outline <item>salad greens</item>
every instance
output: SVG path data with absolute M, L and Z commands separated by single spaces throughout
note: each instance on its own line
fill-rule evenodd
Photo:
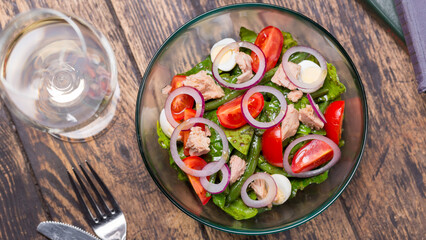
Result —
M 339 80 L 335 66 L 330 63 L 327 63 L 327 75 L 324 82 L 323 89 L 327 89 L 329 90 L 327 94 L 318 98 L 317 101 L 322 102 L 327 101 L 331 101 L 336 99 L 341 96 L 340 95 L 346 91 L 346 88 Z
M 170 140 L 166 134 L 163 131 L 158 121 L 157 122 L 157 128 L 158 142 L 162 148 L 169 150 L 169 160 L 170 164 L 178 173 L 178 179 L 183 181 L 187 181 L 188 179 L 187 175 L 180 169 L 174 161 L 170 153 Z M 179 145 L 178 146 L 178 152 L 181 157 L 181 158 L 185 158 L 183 146 L 181 144 Z
M 206 197 L 211 197 L 214 204 L 237 220 L 249 219 L 264 211 L 270 210 L 270 208 L 251 208 L 245 204 L 240 195 L 242 186 L 247 179 L 256 172 L 265 172 L 271 174 L 279 174 L 289 177 L 291 185 L 291 198 L 295 197 L 296 193 L 313 184 L 320 184 L 328 178 L 328 171 L 316 176 L 307 178 L 293 178 L 282 168 L 271 165 L 262 154 L 262 136 L 266 130 L 255 128 L 247 124 L 235 129 L 226 128 L 221 125 L 217 115 L 217 108 L 243 94 L 246 90 L 233 90 L 222 87 L 225 94 L 222 98 L 211 100 L 205 103 L 205 112 L 203 117 L 210 120 L 218 125 L 223 129 L 229 143 L 229 150 L 232 155 L 236 155 L 245 161 L 246 167 L 242 176 L 226 188 L 223 193 L 215 194 L 206 193 Z M 322 87 L 311 95 L 318 104 L 320 111 L 324 112 L 329 104 L 338 99 L 346 90 L 345 86 L 340 82 L 335 68 L 331 63 L 327 63 L 327 74 Z M 291 91 L 270 81 L 280 66 L 283 54 L 290 48 L 299 45 L 290 33 L 282 31 L 284 39 L 280 57 L 278 63 L 271 69 L 265 73 L 259 84 L 272 87 L 279 90 L 286 98 L 287 104 L 293 104 L 296 110 L 300 110 L 310 104 L 305 94 L 295 103 L 290 101 L 287 96 Z M 262 94 L 264 99 L 263 109 L 256 119 L 262 122 L 272 121 L 280 113 L 280 104 L 277 98 L 270 93 Z M 210 151 L 203 157 L 206 162 L 217 161 L 221 158 L 223 149 L 222 140 L 215 130 L 209 127 L 210 133 Z M 309 134 L 326 135 L 325 129 L 315 130 L 302 123 L 300 123 L 295 135 L 282 141 L 283 149 L 296 139 Z M 210 75 L 213 63 L 209 56 L 189 70 L 178 75 L 190 76 L 204 70 Z M 227 82 L 236 83 L 238 78 L 243 72 L 237 65 L 234 69 L 228 72 L 220 72 L 220 76 Z M 170 140 L 162 130 L 159 122 L 157 120 L 157 128 L 158 142 L 161 147 L 170 151 Z M 242 26 L 239 35 L 242 41 L 254 43 L 259 34 Z M 318 63 L 317 59 L 308 53 L 298 52 L 290 56 L 289 61 L 297 64 L 304 60 L 308 60 Z M 176 164 L 170 154 L 170 165 L 177 170 L 178 180 L 188 181 L 188 177 Z M 307 141 L 296 144 L 290 152 L 291 160 L 296 152 L 305 145 Z M 183 144 L 178 142 L 178 152 L 181 158 L 185 158 Z M 210 182 L 215 182 L 222 174 L 215 174 L 210 177 Z M 253 199 L 258 198 L 254 192 L 250 190 L 249 197 Z M 240 50 L 249 54 L 251 50 L 245 49 Z M 345 142 L 340 140 L 339 146 Z
M 257 33 L 248 29 L 244 27 L 242 27 L 241 26 L 239 35 L 241 40 L 241 41 L 245 41 L 247 42 L 254 43 L 257 37 Z
M 302 190 L 311 184 L 319 184 L 325 181 L 328 177 L 328 170 L 323 173 L 319 175 L 313 177 L 301 179 L 293 179 L 290 181 L 292 186 L 292 192 L 290 196 L 290 198 L 294 198 L 297 192 L 297 191 Z
M 206 71 L 211 74 L 212 64 L 213 64 L 209 54 L 209 56 L 206 59 L 196 65 L 190 70 L 186 72 L 177 75 L 182 75 L 187 76 L 195 74 L 203 70 Z
M 254 128 L 249 125 L 244 125 L 243 127 L 236 129 L 231 129 L 223 128 L 224 131 L 230 144 L 236 149 L 240 152 L 245 155 L 247 155 L 254 132 Z
M 158 142 L 162 148 L 167 149 L 171 148 L 170 147 L 170 140 L 165 134 L 162 130 L 160 126 L 159 121 L 157 121 L 157 128 Z
M 246 206 L 240 197 L 238 198 L 230 204 L 226 206 L 226 196 L 223 192 L 219 194 L 214 194 L 213 197 L 213 202 L 218 206 L 224 211 L 233 217 L 237 220 L 249 219 L 257 215 L 258 213 L 258 209 Z M 255 194 L 252 192 L 248 195 L 253 198 L 255 197 Z

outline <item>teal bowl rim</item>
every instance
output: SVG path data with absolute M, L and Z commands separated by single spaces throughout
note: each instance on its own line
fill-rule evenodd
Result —
M 368 113 L 367 100 L 365 94 L 364 87 L 359 74 L 349 55 L 335 37 L 320 25 L 306 16 L 302 14 L 284 7 L 261 3 L 244 3 L 242 4 L 237 4 L 220 7 L 202 14 L 192 19 L 179 28 L 169 37 L 165 41 L 157 51 L 148 66 L 144 74 L 138 93 L 136 109 L 136 126 L 138 146 L 145 165 L 149 173 L 153 180 L 167 198 L 180 210 L 192 218 L 208 226 L 222 231 L 236 234 L 251 235 L 269 234 L 281 232 L 298 226 L 314 218 L 326 209 L 342 194 L 354 175 L 358 167 L 364 151 L 368 128 Z M 142 94 L 145 87 L 145 82 L 152 67 L 159 55 L 168 44 L 168 43 L 176 38 L 176 36 L 193 24 L 202 19 L 216 13 L 229 9 L 242 8 L 240 7 L 249 8 L 257 8 L 257 7 L 274 9 L 294 14 L 310 22 L 315 26 L 326 34 L 337 46 L 344 56 L 348 61 L 356 74 L 356 81 L 361 92 L 361 97 L 364 104 L 364 125 L 365 127 L 362 138 L 362 145 L 355 165 L 344 183 L 340 188 L 337 193 L 318 207 L 312 212 L 306 216 L 295 221 L 287 226 L 263 230 L 243 230 L 235 229 L 216 224 L 202 218 L 191 213 L 174 200 L 162 186 L 156 176 L 154 172 L 150 169 L 144 153 L 142 150 L 142 146 L 140 128 L 140 119 L 139 115 L 141 104 Z

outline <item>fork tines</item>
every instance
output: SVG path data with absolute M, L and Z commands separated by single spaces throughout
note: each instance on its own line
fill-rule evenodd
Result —
M 120 211 L 119 207 L 113 196 L 99 176 L 93 169 L 90 164 L 86 161 L 87 166 L 94 177 L 105 194 L 109 202 L 111 203 L 112 209 L 109 208 L 106 203 L 105 200 L 100 193 L 82 165 L 80 163 L 79 165 L 82 172 L 94 193 L 95 193 L 97 199 L 101 204 L 103 211 L 102 212 L 83 182 L 76 169 L 72 168 L 75 176 L 85 196 L 90 203 L 91 207 L 95 211 L 96 217 L 94 217 L 90 210 L 88 206 L 85 202 L 82 195 L 69 171 L 67 171 L 68 175 L 81 207 L 90 225 L 96 224 L 104 219 L 113 215 Z

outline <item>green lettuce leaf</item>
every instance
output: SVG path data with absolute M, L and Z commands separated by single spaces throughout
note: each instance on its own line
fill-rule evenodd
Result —
M 177 171 L 178 175 L 178 179 L 182 181 L 187 181 L 189 180 L 185 172 L 179 168 L 173 159 L 169 150 L 169 160 L 170 166 Z M 183 145 L 179 143 L 177 147 L 180 158 L 182 159 L 186 158 L 185 154 L 184 153 Z
M 244 125 L 244 126 L 238 129 L 227 129 L 223 127 L 222 128 L 224 131 L 229 143 L 230 153 L 234 147 L 239 151 L 245 155 L 247 155 L 253 135 L 254 129 L 248 125 Z M 222 143 L 219 134 L 213 134 L 214 130 L 210 128 L 212 134 L 210 138 L 211 151 L 207 154 L 215 159 L 221 156 L 222 152 Z M 221 126 L 219 121 L 217 117 L 216 110 L 204 113 L 204 118 L 208 119 L 212 121 Z
M 295 41 L 292 35 L 288 32 L 286 32 L 282 31 L 283 37 L 284 37 L 284 41 L 283 46 L 282 53 L 284 53 L 290 48 L 299 44 L 297 42 L 296 39 Z
M 167 149 L 171 148 L 170 147 L 170 140 L 167 135 L 163 132 L 159 123 L 159 121 L 157 121 L 157 128 L 158 142 L 162 148 Z
M 254 128 L 247 124 L 242 127 L 237 129 L 229 129 L 223 128 L 224 131 L 230 144 L 236 149 L 240 152 L 245 155 L 247 155 L 254 132 Z
M 301 179 L 297 179 L 291 178 L 290 180 L 292 188 L 292 192 L 291 193 L 290 198 L 292 198 L 296 195 L 297 191 L 302 190 L 311 184 L 319 184 L 325 181 L 328 177 L 328 171 L 325 172 L 319 175 L 313 177 Z
M 339 81 L 339 78 L 337 74 L 336 69 L 331 63 L 327 63 L 327 75 L 322 88 L 329 89 L 328 93 L 316 99 L 319 102 L 331 101 L 335 100 L 340 97 L 340 95 L 346 91 L 346 89 L 344 85 Z
M 258 211 L 256 208 L 250 208 L 244 204 L 244 203 L 241 198 L 239 198 L 231 203 L 229 206 L 225 206 L 226 196 L 224 193 L 220 193 L 222 194 L 217 194 L 213 195 L 213 202 L 218 206 L 224 211 L 235 219 L 238 220 L 248 219 L 252 218 L 257 215 Z
M 241 41 L 245 41 L 247 42 L 254 43 L 257 37 L 257 33 L 244 27 L 241 27 L 240 30 L 240 34 L 239 34 Z
M 210 140 L 210 150 L 206 155 L 207 159 L 206 160 L 210 162 L 211 161 L 217 161 L 221 159 L 223 147 L 222 142 L 220 135 L 216 133 L 214 129 L 209 127 L 211 133 Z M 210 120 L 220 126 L 221 126 L 217 116 L 215 109 L 214 111 L 206 112 L 203 117 L 209 120 Z M 232 152 L 233 148 L 233 147 L 230 143 L 229 146 L 229 152 Z
M 211 73 L 212 66 L 212 62 L 210 56 L 210 54 L 206 59 L 196 65 L 190 70 L 186 72 L 177 75 L 182 75 L 187 76 L 195 74 L 203 70 L 207 71 L 210 75 Z

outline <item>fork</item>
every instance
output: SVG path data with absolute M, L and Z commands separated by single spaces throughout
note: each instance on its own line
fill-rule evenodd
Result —
M 101 205 L 103 209 L 103 213 L 89 192 L 74 167 L 72 169 L 77 180 L 84 194 L 90 203 L 96 215 L 94 217 L 88 206 L 85 202 L 74 180 L 69 171 L 67 173 L 79 202 L 81 208 L 85 215 L 87 221 L 99 238 L 107 240 L 126 240 L 126 231 L 127 227 L 125 217 L 111 193 L 99 176 L 93 169 L 90 164 L 86 160 L 86 163 L 90 171 L 102 189 L 112 206 L 112 209 L 110 209 L 82 165 L 80 163 L 79 166 Z

